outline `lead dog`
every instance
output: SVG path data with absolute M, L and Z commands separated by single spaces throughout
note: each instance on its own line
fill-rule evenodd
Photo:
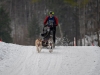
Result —
M 50 36 L 49 40 L 48 41 L 48 46 L 50 50 L 49 51 L 50 53 L 53 52 L 53 47 L 54 45 L 52 37 Z
M 36 50 L 39 52 L 37 53 L 41 52 L 42 46 L 42 39 L 36 39 L 35 42 Z

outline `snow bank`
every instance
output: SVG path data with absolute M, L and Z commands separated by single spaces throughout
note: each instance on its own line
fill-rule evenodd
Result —
M 19 57 L 17 56 L 20 56 L 22 52 L 20 48 L 22 47 L 22 46 L 14 44 L 8 43 L 0 42 L 0 71 L 4 71 L 3 70 L 11 65 L 12 65 L 12 64 L 15 60 L 15 59 Z

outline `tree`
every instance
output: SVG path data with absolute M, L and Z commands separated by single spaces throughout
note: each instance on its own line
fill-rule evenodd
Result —
M 36 17 L 35 15 L 32 20 L 28 26 L 29 37 L 30 39 L 31 37 L 30 42 L 33 42 L 30 44 L 33 44 L 36 38 L 39 38 L 40 29 L 37 18 Z
M 98 46 L 100 46 L 99 35 L 99 28 L 98 30 L 99 26 L 99 0 L 97 0 L 97 32 L 96 30 L 98 41 Z
M 85 35 L 85 7 L 89 2 L 89 0 L 65 0 L 63 1 L 69 4 L 73 7 L 74 7 L 75 13 L 74 11 L 75 19 L 75 24 L 76 32 L 75 30 L 76 34 L 75 32 L 76 42 L 76 46 L 77 44 L 78 39 L 80 39 L 80 45 L 82 45 L 82 35 L 86 36 Z M 78 28 L 79 28 L 79 29 L 78 30 Z M 81 31 L 78 31 L 79 30 Z
M 0 37 L 3 41 L 8 43 L 13 41 L 12 40 L 10 33 L 11 34 L 10 20 L 9 15 L 8 17 L 8 13 L 6 13 L 6 11 L 2 8 L 4 7 L 0 7 Z

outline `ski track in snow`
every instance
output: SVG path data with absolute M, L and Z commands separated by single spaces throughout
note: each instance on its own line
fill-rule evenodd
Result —
M 99 66 L 100 60 L 100 55 L 99 47 L 91 47 L 93 46 L 88 47 L 84 46 L 80 47 L 65 46 L 56 46 L 56 47 L 51 54 L 48 49 L 42 49 L 41 53 L 38 53 L 36 50 L 35 46 L 25 46 L 9 44 L 6 46 L 9 51 L 11 50 L 13 51 L 11 56 L 9 54 L 8 60 L 6 57 L 5 61 L 3 58 L 0 62 L 0 75 L 100 75 L 100 64 Z M 5 49 L 3 45 L 7 45 L 1 43 L 0 49 Z M 2 70 L 2 64 L 5 63 L 3 68 Z M 14 50 L 15 50 L 17 51 L 14 52 Z M 13 55 L 14 54 L 16 55 Z M 10 59 L 11 58 L 13 59 Z

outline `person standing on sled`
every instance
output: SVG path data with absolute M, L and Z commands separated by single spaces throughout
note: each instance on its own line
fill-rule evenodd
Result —
M 56 37 L 55 39 L 56 31 L 56 26 L 58 26 L 58 19 L 55 15 L 54 17 L 54 13 L 55 12 L 51 11 L 49 12 L 49 16 L 46 17 L 44 21 L 44 26 L 46 26 L 50 27 L 50 30 L 53 31 L 53 39 L 54 45 L 55 43 Z

